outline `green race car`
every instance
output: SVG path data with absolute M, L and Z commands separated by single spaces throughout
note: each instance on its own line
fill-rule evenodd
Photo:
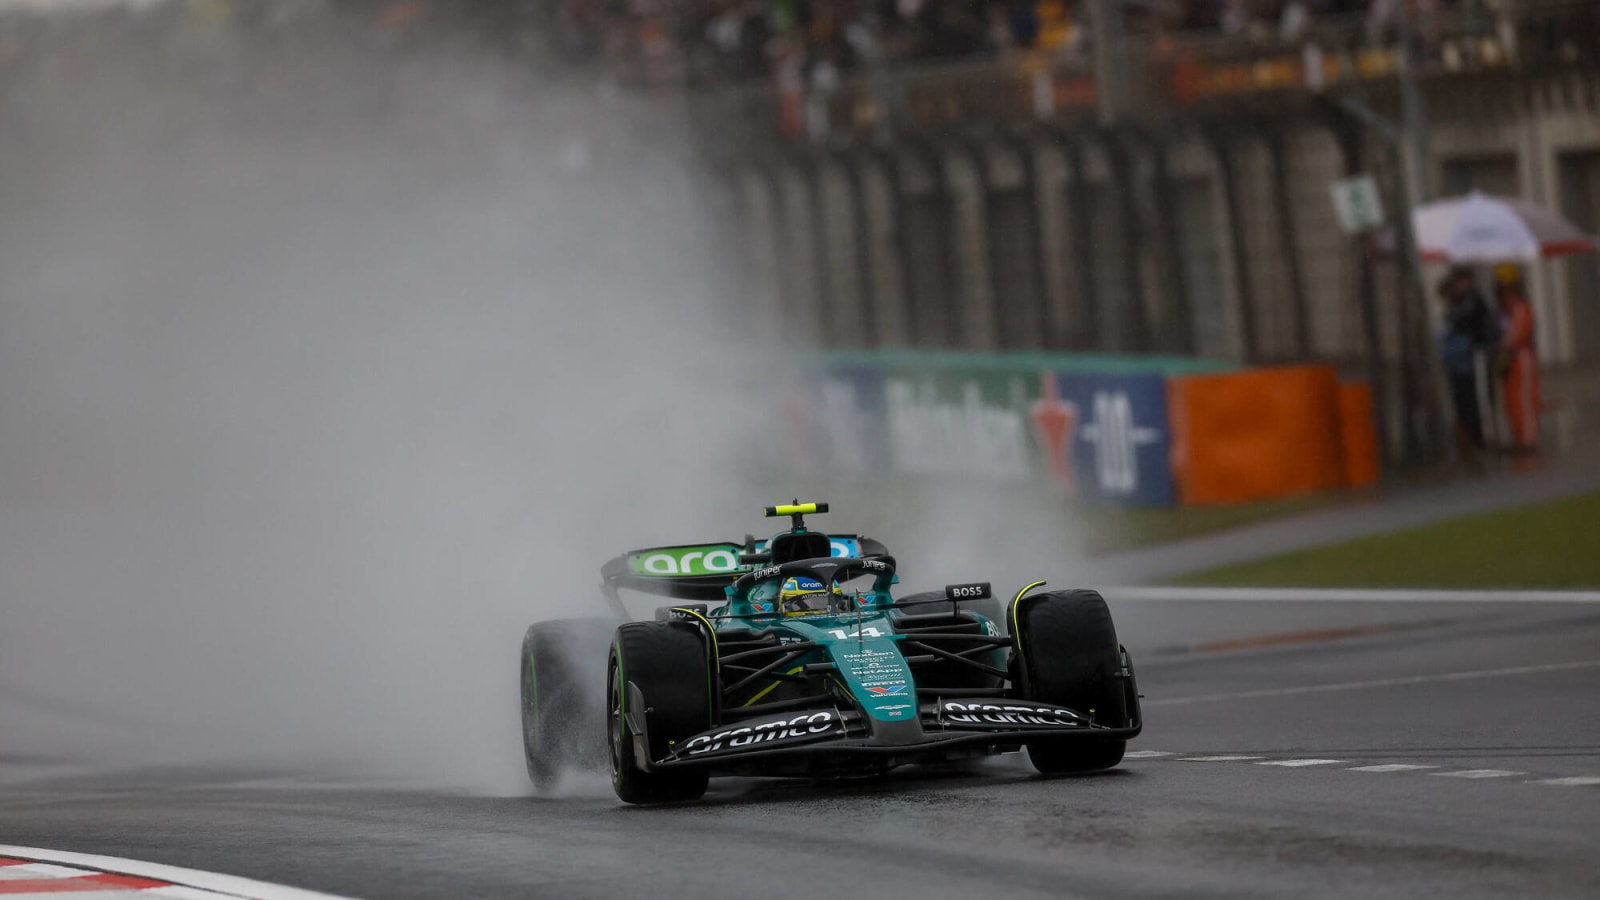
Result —
M 602 568 L 605 595 L 622 612 L 619 590 L 637 590 L 681 601 L 658 610 L 655 621 L 565 620 L 536 623 L 525 635 L 521 666 L 524 749 L 531 778 L 546 789 L 568 768 L 609 764 L 616 795 L 629 804 L 681 801 L 702 797 L 712 775 L 853 776 L 883 772 L 904 764 L 953 761 L 1027 749 L 1032 764 L 1045 775 L 1115 767 L 1142 723 L 1132 665 L 1101 595 L 1091 590 L 1040 591 L 1031 583 L 1002 608 L 986 583 L 948 585 L 943 591 L 894 598 L 896 563 L 879 542 L 856 535 L 831 535 L 806 529 L 804 515 L 827 512 L 824 502 L 768 507 L 768 516 L 791 516 L 793 526 L 767 541 L 653 548 L 619 556 Z

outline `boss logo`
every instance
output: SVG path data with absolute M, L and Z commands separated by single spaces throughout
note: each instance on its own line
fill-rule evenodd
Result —
M 970 584 L 962 584 L 948 585 L 946 589 L 946 597 L 952 600 L 989 598 L 992 594 L 990 583 L 972 583 Z

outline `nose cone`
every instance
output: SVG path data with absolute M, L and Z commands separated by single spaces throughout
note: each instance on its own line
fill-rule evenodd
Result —
M 895 745 L 916 743 L 922 739 L 923 733 L 918 717 L 915 682 L 898 645 L 890 639 L 866 637 L 875 632 L 881 634 L 890 630 L 886 622 L 879 625 L 861 624 L 859 634 L 851 633 L 857 626 L 850 626 L 847 639 L 838 640 L 828 645 L 828 651 L 843 681 L 866 714 L 870 742 L 876 745 Z

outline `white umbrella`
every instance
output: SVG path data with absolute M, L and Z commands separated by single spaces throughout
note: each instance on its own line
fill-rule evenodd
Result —
M 1419 252 L 1425 260 L 1470 263 L 1529 262 L 1540 258 L 1596 251 L 1595 239 L 1555 212 L 1517 199 L 1492 196 L 1474 191 L 1468 195 L 1436 201 L 1416 208 L 1413 217 Z

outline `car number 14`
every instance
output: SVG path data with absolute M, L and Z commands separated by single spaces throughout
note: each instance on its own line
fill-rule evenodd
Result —
M 884 637 L 887 635 L 874 626 L 869 625 L 860 628 L 856 631 L 852 631 L 845 629 L 832 629 L 828 632 L 839 640 L 845 640 L 858 635 L 863 637 L 878 638 Z

